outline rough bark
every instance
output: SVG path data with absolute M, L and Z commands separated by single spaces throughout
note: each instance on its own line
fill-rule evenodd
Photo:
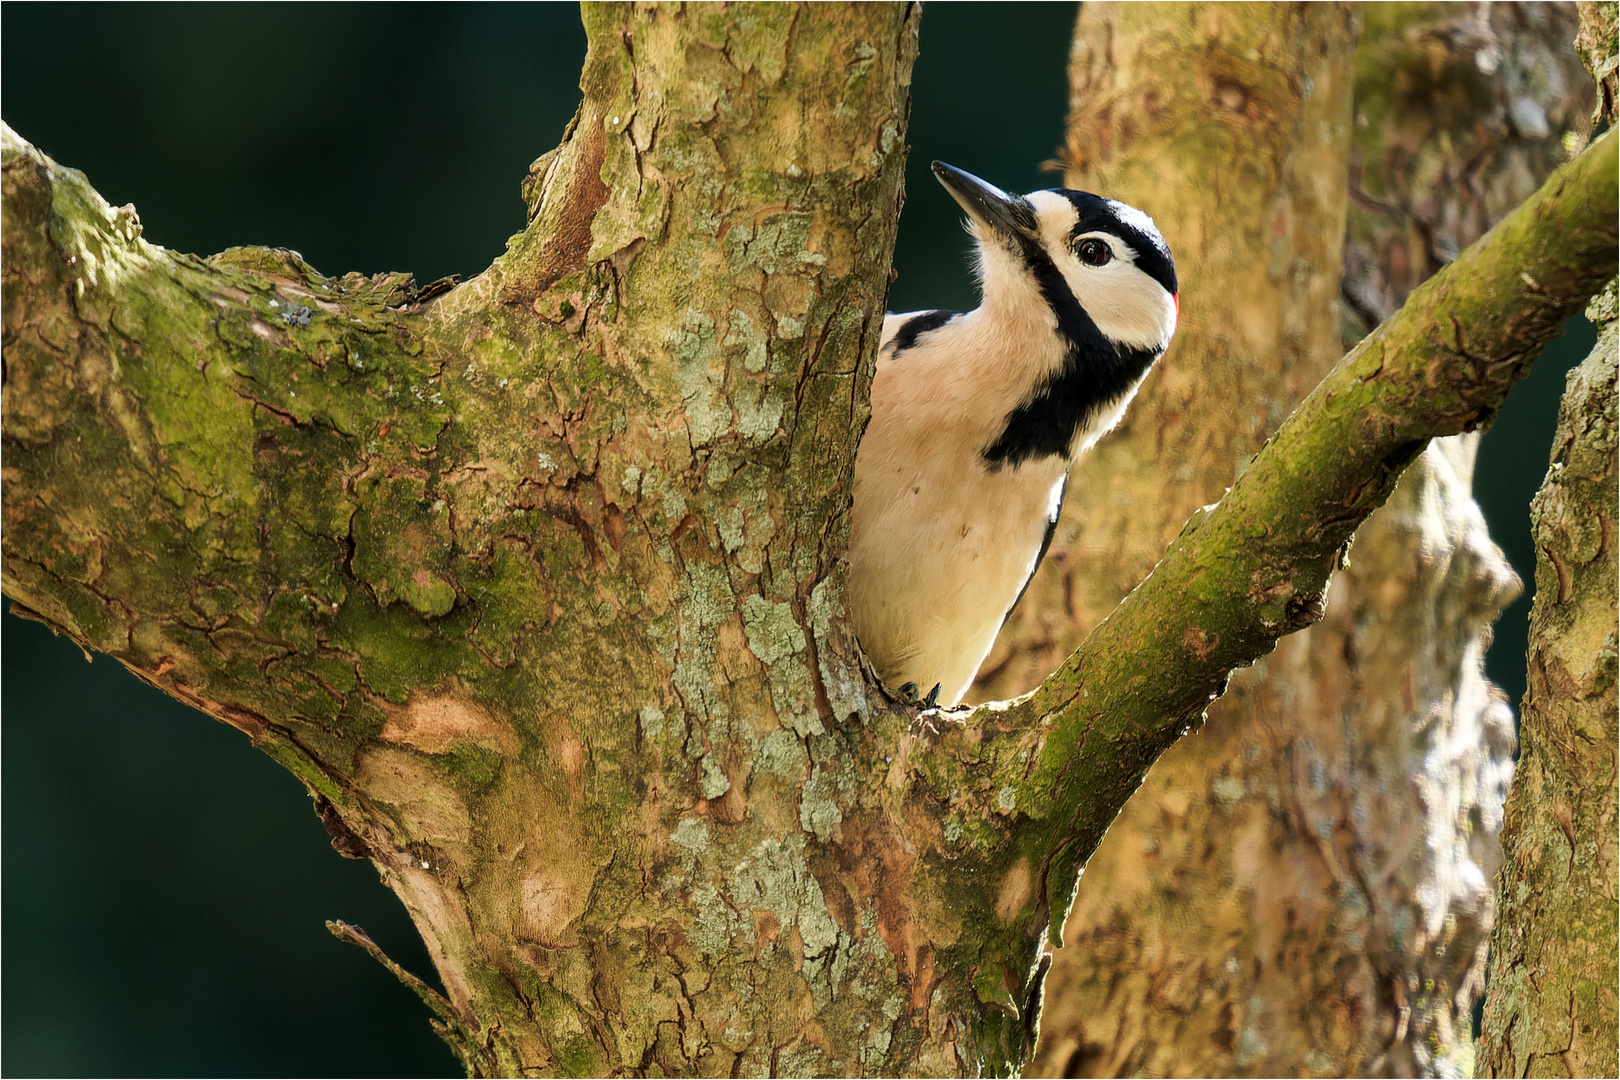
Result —
M 1569 375 L 1547 479 L 1531 506 L 1537 552 L 1537 594 L 1531 617 L 1527 691 L 1521 715 L 1519 761 L 1503 824 L 1504 860 L 1497 886 L 1500 912 L 1494 934 L 1478 1076 L 1611 1076 L 1617 1072 L 1617 985 L 1620 981 L 1617 890 L 1617 748 L 1620 744 L 1616 687 L 1616 553 L 1617 351 L 1620 345 L 1613 284 L 1589 313 L 1601 330 L 1592 354 Z
M 1575 44 L 1583 62 L 1597 84 L 1597 93 L 1592 112 L 1593 125 L 1601 121 L 1613 124 L 1620 101 L 1620 55 L 1616 48 L 1616 25 L 1620 18 L 1620 5 L 1611 0 L 1578 0 L 1576 6 L 1580 14 L 1580 31 Z
M 1492 619 L 1518 588 L 1469 497 L 1475 436 L 1459 436 L 1421 456 L 1391 501 L 1358 535 L 1350 568 L 1336 578 L 1327 619 L 1236 680 L 1203 732 L 1165 755 L 1094 857 L 1049 979 L 1042 1048 L 1031 1070 L 1043 1075 L 1113 1075 L 1138 1069 L 1180 1075 L 1467 1071 L 1470 1001 L 1478 989 L 1503 786 L 1511 769 L 1512 717 L 1479 670 Z M 1324 240 L 1345 236 L 1344 209 L 1310 195 L 1349 187 L 1344 329 L 1351 341 L 1396 310 L 1409 292 L 1526 196 L 1565 156 L 1565 134 L 1582 120 L 1570 9 L 1504 5 L 1374 5 L 1356 55 L 1355 125 L 1324 150 L 1307 110 L 1348 106 L 1345 79 L 1269 84 L 1244 62 L 1250 35 L 1288 24 L 1288 11 L 1190 10 L 1173 41 L 1147 11 L 1087 4 L 1076 31 L 1068 182 L 1123 196 L 1153 211 L 1175 240 L 1187 297 L 1176 344 L 1123 425 L 1080 469 L 1051 560 L 998 644 L 978 692 L 989 698 L 1027 690 L 1151 565 L 1163 533 L 1245 466 L 1269 426 L 1259 411 L 1292 407 L 1301 375 L 1331 363 L 1337 314 L 1323 302 L 1314 339 L 1306 334 L 1299 285 L 1315 276 L 1320 293 L 1338 289 L 1340 257 Z M 1200 143 L 1219 87 L 1243 110 L 1217 115 L 1239 140 L 1274 139 L 1279 164 L 1268 175 L 1229 180 L 1231 154 Z M 1280 70 L 1300 61 L 1274 45 L 1256 49 Z M 1189 69 L 1202 96 L 1176 87 Z M 1186 236 L 1219 240 L 1188 251 Z
M 898 206 L 915 11 L 896 4 L 854 8 L 588 8 L 583 105 L 562 146 L 537 162 L 526 188 L 531 222 L 487 274 L 439 296 L 404 276 L 324 278 L 291 253 L 239 248 L 203 262 L 144 244 L 132 209 L 107 210 L 82 179 L 12 141 L 6 146 L 6 592 L 50 623 L 246 733 L 306 781 L 340 852 L 372 859 L 426 938 L 449 999 L 425 993 L 470 1072 L 853 1072 L 891 1048 L 898 973 L 868 890 L 824 896 L 805 847 L 839 815 L 830 798 L 838 743 L 821 720 L 854 712 L 860 672 L 825 607 L 842 550 L 850 465 L 865 416 L 867 356 L 876 344 Z M 921 1064 L 917 1027 L 891 1060 Z
M 588 8 L 585 102 L 563 145 L 534 166 L 528 227 L 489 272 L 458 288 L 413 290 L 406 276 L 325 279 L 291 253 L 241 248 L 204 262 L 143 243 L 132 210 L 113 211 L 77 176 L 5 132 L 5 593 L 50 623 L 247 733 L 307 782 L 339 851 L 371 858 L 418 922 L 449 994 L 443 999 L 411 977 L 472 1073 L 1011 1073 L 1028 1056 L 1053 925 L 1102 833 L 1158 754 L 1200 718 L 1231 672 L 1314 618 L 1343 546 L 1428 437 L 1458 432 L 1491 410 L 1614 260 L 1615 138 L 1595 145 L 1334 369 L 1221 503 L 1188 523 L 1155 573 L 1034 696 L 953 716 L 920 717 L 889 705 L 863 681 L 840 600 L 850 464 L 861 427 L 897 205 L 914 8 Z
M 1535 603 L 1531 614 L 1526 693 L 1521 714 L 1520 757 L 1503 824 L 1504 860 L 1497 882 L 1498 919 L 1491 941 L 1490 979 L 1476 1065 L 1478 1076 L 1610 1076 L 1620 1072 L 1618 988 L 1620 981 L 1617 820 L 1620 697 L 1616 690 L 1617 606 L 1616 508 L 1620 498 L 1616 467 L 1620 325 L 1614 280 L 1586 312 L 1600 332 L 1589 357 L 1568 378 L 1545 481 L 1532 504 L 1532 526 L 1537 552 Z M 1595 120 L 1615 123 L 1616 4 L 1581 4 L 1580 51 L 1600 86 Z

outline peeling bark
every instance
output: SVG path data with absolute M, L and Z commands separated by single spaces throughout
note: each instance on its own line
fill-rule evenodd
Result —
M 109 210 L 83 181 L 9 135 L 6 148 L 6 591 L 44 620 L 245 733 L 307 783 L 340 852 L 371 858 L 423 933 L 448 993 L 443 1032 L 472 1073 L 848 1071 L 885 1051 L 917 1070 L 928 1019 L 895 1026 L 896 967 L 871 899 L 828 907 L 792 808 L 839 743 L 827 727 L 867 707 L 846 631 L 829 625 L 850 484 L 895 231 L 916 12 L 902 4 L 856 9 L 591 7 L 580 116 L 530 188 L 532 221 L 488 272 L 448 292 L 417 291 L 408 274 L 328 279 L 288 252 L 238 248 L 205 261 L 146 245 L 132 209 Z
M 1531 507 L 1537 562 L 1518 768 L 1503 824 L 1504 860 L 1496 885 L 1500 914 L 1491 941 L 1490 979 L 1476 1065 L 1478 1076 L 1607 1076 L 1616 1074 L 1620 956 L 1617 821 L 1620 698 L 1616 690 L 1617 604 L 1616 510 L 1620 492 L 1616 466 L 1620 327 L 1614 279 L 1586 311 L 1600 331 L 1591 355 L 1568 376 L 1547 476 Z M 1615 124 L 1616 4 L 1582 4 L 1578 46 L 1600 89 L 1594 120 Z
M 341 851 L 369 857 L 417 921 L 447 992 L 422 994 L 471 1074 L 964 1074 L 1017 1072 L 1033 1044 L 1047 947 L 1087 857 L 1155 757 L 1201 715 L 1230 672 L 1319 616 L 1328 574 L 1357 523 L 1386 497 L 1417 446 L 1490 410 L 1614 257 L 1615 138 L 1596 145 L 1335 369 L 1219 506 L 1188 523 L 1155 575 L 1033 697 L 959 714 L 923 716 L 893 705 L 865 681 L 841 601 L 850 471 L 865 412 L 898 205 L 915 7 L 591 7 L 580 117 L 554 156 L 531 170 L 529 225 L 485 274 L 447 291 L 399 276 L 325 278 L 290 252 L 237 248 L 204 261 L 142 242 L 136 217 L 4 131 L 4 591 L 41 619 L 239 729 L 307 783 Z
M 1568 378 L 1547 478 L 1531 507 L 1537 551 L 1537 592 L 1531 618 L 1528 682 L 1520 731 L 1521 753 L 1503 827 L 1504 861 L 1497 884 L 1500 913 L 1494 935 L 1478 1076 L 1606 1076 L 1615 1074 L 1620 941 L 1617 937 L 1617 769 L 1616 618 L 1616 506 L 1620 499 L 1616 473 L 1617 353 L 1620 349 L 1614 283 L 1588 313 L 1601 327 L 1594 351 Z

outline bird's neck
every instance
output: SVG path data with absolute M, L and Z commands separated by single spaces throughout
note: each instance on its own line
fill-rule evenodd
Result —
M 1066 465 L 1118 419 L 1119 412 L 1162 351 L 1116 344 L 1103 335 L 1053 270 L 1049 275 L 1023 274 L 998 280 L 987 277 L 982 305 L 970 315 L 976 332 L 993 343 L 1006 372 L 1006 393 L 998 422 L 980 457 L 992 469 L 1057 459 Z
M 1046 336 L 1056 340 L 1061 337 L 1060 315 L 1065 306 L 1078 307 L 1066 284 L 1048 260 L 1040 256 L 1041 266 L 1031 266 L 1028 253 L 1016 254 L 998 245 L 985 245 L 979 249 L 979 274 L 981 285 L 981 303 L 975 314 L 1007 335 L 1010 339 L 1025 340 Z

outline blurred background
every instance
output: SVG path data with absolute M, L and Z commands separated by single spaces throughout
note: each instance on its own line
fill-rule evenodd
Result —
M 87 665 L 77 646 L 7 612 L 0 630 L 0 842 L 3 1023 L 0 1070 L 7 1074 L 444 1075 L 460 1068 L 429 1028 L 427 1009 L 368 957 L 325 933 L 328 917 L 360 924 L 401 964 L 434 982 L 430 961 L 402 908 L 368 864 L 338 857 L 299 783 L 232 730 L 159 693 L 104 656 Z M 412 270 L 419 281 L 480 272 L 524 223 L 518 187 L 530 161 L 555 145 L 574 111 L 585 38 L 574 5 L 82 5 L 9 3 L 0 11 L 0 116 L 59 163 L 80 169 L 112 204 L 135 203 L 150 242 L 204 255 L 241 243 L 293 247 L 322 272 Z M 1039 165 L 1057 154 L 1067 103 L 1065 70 L 1074 4 L 930 4 L 912 89 L 911 152 L 890 309 L 974 305 L 959 214 L 926 170 L 936 157 L 1022 192 L 1058 182 Z M 1527 591 L 1503 616 L 1486 667 L 1516 705 L 1523 692 L 1525 639 L 1534 565 L 1527 506 L 1543 475 L 1565 373 L 1590 350 L 1594 333 L 1578 318 L 1515 391 L 1480 449 L 1475 494 Z

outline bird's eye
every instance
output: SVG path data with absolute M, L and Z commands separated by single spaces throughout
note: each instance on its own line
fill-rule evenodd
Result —
M 1099 267 L 1105 265 L 1111 261 L 1113 257 L 1112 251 L 1108 244 L 1098 239 L 1092 238 L 1081 241 L 1076 250 L 1079 258 L 1088 265 Z

